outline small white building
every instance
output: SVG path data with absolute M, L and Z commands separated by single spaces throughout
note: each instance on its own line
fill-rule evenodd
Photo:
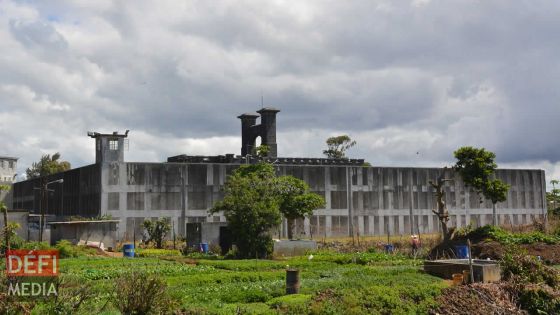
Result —
M 12 185 L 15 180 L 17 166 L 17 162 L 18 158 L 5 156 L 0 156 L 0 185 Z M 0 194 L 0 202 L 4 202 L 9 208 L 12 204 L 12 192 L 10 191 L 7 192 L 3 191 Z

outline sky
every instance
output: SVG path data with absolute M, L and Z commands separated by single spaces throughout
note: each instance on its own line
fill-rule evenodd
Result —
M 499 167 L 545 169 L 548 180 L 560 177 L 560 87 L 560 1 L 423 0 L 353 1 L 105 1 L 0 1 L 0 155 L 17 156 L 19 175 L 43 154 L 58 152 L 76 168 L 95 161 L 93 139 L 87 137 L 87 131 L 107 132 L 130 130 L 126 161 L 158 162 L 176 154 L 205 155 L 240 153 L 240 122 L 237 115 L 267 106 L 280 109 L 277 122 L 279 156 L 321 157 L 327 137 L 348 133 L 358 144 L 347 153 L 350 158 L 363 158 L 374 166 L 415 166 L 438 167 L 454 164 L 453 151 L 462 146 L 478 146 L 496 153 Z

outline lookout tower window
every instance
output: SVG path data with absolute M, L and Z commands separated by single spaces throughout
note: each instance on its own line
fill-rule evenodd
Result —
M 109 149 L 112 150 L 118 150 L 118 140 L 109 140 Z

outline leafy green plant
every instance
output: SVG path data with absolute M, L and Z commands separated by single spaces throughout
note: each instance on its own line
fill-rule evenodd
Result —
M 168 313 L 174 309 L 172 308 L 177 306 L 166 293 L 166 286 L 165 282 L 155 275 L 150 275 L 146 273 L 137 271 L 125 274 L 116 280 L 115 287 L 115 295 L 112 303 L 124 314 L 157 314 Z
M 143 224 L 144 228 L 148 235 L 148 242 L 154 242 L 156 248 L 161 249 L 165 237 L 171 230 L 171 224 L 169 218 L 165 217 L 154 221 L 149 220 L 145 220 Z
M 288 228 L 288 238 L 293 239 L 293 233 L 295 220 L 307 216 L 312 215 L 313 211 L 324 206 L 326 201 L 322 197 L 314 193 L 310 192 L 310 188 L 306 182 L 292 176 L 282 176 L 278 178 L 280 194 L 280 201 L 279 210 L 287 220 Z
M 215 204 L 210 213 L 223 212 L 233 236 L 233 240 L 238 250 L 238 255 L 243 258 L 266 257 L 272 252 L 273 243 L 269 231 L 280 224 L 281 218 L 279 207 L 278 183 L 274 168 L 270 163 L 259 163 L 250 165 L 244 165 L 237 169 L 228 177 L 224 189 L 225 195 L 223 199 Z
M 549 244 L 560 244 L 560 236 L 547 234 L 539 231 L 535 231 L 526 233 L 511 233 L 499 227 L 490 225 L 486 225 L 473 230 L 460 230 L 456 235 L 463 238 L 468 238 L 472 240 L 478 240 L 491 239 L 506 245 L 532 244 L 539 242 Z
M 529 314 L 560 314 L 560 296 L 559 292 L 552 289 L 552 288 L 536 284 L 529 284 L 521 287 L 518 297 L 518 302 L 521 308 L 529 312 Z
M 152 257 L 173 256 L 180 256 L 182 255 L 180 251 L 179 250 L 165 249 L 137 249 L 135 253 L 137 257 Z
M 75 314 L 87 303 L 95 298 L 97 294 L 94 289 L 92 283 L 77 282 L 73 280 L 69 280 L 67 277 L 62 279 L 59 279 L 56 285 L 58 288 L 58 295 L 51 299 L 47 299 L 45 304 L 41 308 L 41 313 L 52 314 Z
M 83 246 L 77 246 L 66 240 L 60 240 L 55 244 L 55 249 L 59 250 L 59 254 L 60 258 L 80 257 L 82 256 L 93 255 L 97 253 L 96 249 Z

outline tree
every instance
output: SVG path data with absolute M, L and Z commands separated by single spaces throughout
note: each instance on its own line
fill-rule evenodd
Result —
M 270 151 L 270 150 L 269 146 L 265 145 L 261 145 L 257 147 L 256 146 L 254 154 L 258 157 L 261 158 L 267 157 Z
M 223 200 L 217 202 L 209 212 L 212 213 L 223 212 L 233 236 L 233 241 L 238 250 L 238 255 L 242 258 L 264 257 L 272 253 L 272 239 L 268 231 L 280 224 L 281 220 L 279 205 L 278 183 L 274 168 L 270 163 L 258 163 L 249 165 L 244 165 L 233 171 L 225 183 Z
M 5 246 L 6 252 L 10 250 L 10 236 L 11 232 L 9 227 L 8 218 L 8 214 L 7 207 L 3 201 L 0 201 L 0 209 L 3 213 L 4 219 L 4 231 L 3 231 L 5 239 Z M 0 185 L 0 194 L 2 191 L 6 191 L 10 189 L 10 186 L 6 185 Z
M 314 210 L 325 206 L 325 201 L 322 197 L 309 191 L 309 186 L 304 181 L 292 176 L 283 176 L 279 178 L 280 193 L 281 197 L 280 206 L 280 211 L 287 220 L 288 226 L 288 238 L 293 239 L 293 233 L 295 220 L 312 214 Z
M 551 191 L 546 193 L 547 204 L 549 212 L 555 215 L 559 215 L 560 213 L 560 189 L 555 188 L 560 182 L 554 179 L 549 182 L 551 183 L 553 187 Z
M 328 158 L 347 158 L 345 154 L 346 151 L 355 145 L 356 145 L 356 141 L 352 140 L 348 135 L 341 135 L 339 136 L 331 137 L 326 140 L 327 150 L 324 150 L 323 153 Z
M 27 178 L 29 179 L 36 178 L 53 174 L 71 169 L 71 165 L 69 162 L 60 160 L 61 155 L 58 152 L 52 155 L 47 154 L 42 156 L 39 162 L 33 162 L 31 167 L 26 169 Z
M 482 194 L 485 198 L 491 200 L 493 205 L 493 225 L 497 225 L 496 208 L 496 203 L 506 201 L 508 191 L 510 186 L 498 179 L 493 179 L 497 165 L 494 160 L 496 156 L 493 152 L 487 151 L 483 148 L 463 147 L 455 151 L 454 155 L 457 161 L 453 168 L 460 174 L 465 184 L 473 188 L 478 194 Z
M 147 220 L 146 219 L 143 223 L 144 228 L 148 235 L 148 242 L 155 241 L 155 247 L 161 250 L 163 242 L 165 237 L 171 229 L 170 220 L 169 218 L 161 218 L 155 221 Z

